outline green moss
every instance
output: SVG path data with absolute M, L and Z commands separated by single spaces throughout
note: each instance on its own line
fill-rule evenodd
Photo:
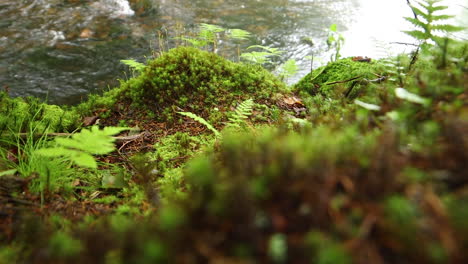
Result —
M 140 75 L 121 83 L 120 87 L 106 93 L 101 97 L 97 96 L 91 97 L 89 101 L 76 108 L 83 112 L 89 112 L 89 109 L 107 108 L 119 102 L 130 104 L 136 109 L 149 110 L 155 114 L 155 118 L 159 121 L 175 121 L 182 118 L 175 113 L 181 110 L 191 112 L 210 120 L 221 123 L 220 115 L 211 110 L 218 107 L 222 111 L 234 102 L 252 98 L 256 100 L 269 100 L 274 92 L 285 89 L 285 85 L 275 76 L 258 65 L 235 63 L 225 59 L 215 54 L 190 47 L 179 47 L 164 53 L 161 57 L 148 61 L 147 66 Z
M 38 133 L 51 132 L 65 132 L 74 130 L 79 125 L 79 115 L 75 112 L 56 105 L 51 105 L 41 102 L 37 99 L 33 98 L 10 98 L 6 93 L 0 93 L 0 131 L 6 130 L 6 129 L 17 132 L 34 131 Z
M 346 58 L 328 64 L 313 71 L 304 77 L 295 85 L 295 89 L 299 91 L 305 91 L 312 95 L 318 94 L 329 95 L 335 92 L 338 87 L 340 92 L 345 93 L 348 88 L 353 84 L 353 81 L 345 82 L 351 79 L 357 77 L 356 81 L 362 80 L 363 78 L 374 79 L 377 77 L 373 73 L 379 73 L 383 66 L 377 62 L 362 62 L 354 61 L 350 58 Z M 342 83 L 330 84 L 336 82 L 341 82 L 346 81 Z
M 155 144 L 156 151 L 150 155 L 152 160 L 157 163 L 156 168 L 161 176 L 157 181 L 160 188 L 161 196 L 164 202 L 169 198 L 180 199 L 185 198 L 188 194 L 183 190 L 187 188 L 183 174 L 183 169 L 180 167 L 182 162 L 188 159 L 205 147 L 213 144 L 214 140 L 214 135 L 209 135 L 191 136 L 187 133 L 178 132 L 178 133 L 165 137 Z

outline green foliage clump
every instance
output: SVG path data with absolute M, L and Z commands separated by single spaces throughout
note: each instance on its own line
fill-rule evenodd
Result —
M 37 133 L 73 131 L 78 126 L 79 122 L 79 115 L 72 111 L 68 110 L 56 105 L 50 105 L 39 101 L 39 99 L 31 98 L 10 98 L 6 93 L 2 92 L 0 94 L 0 134 L 8 131 L 19 132 L 24 132 L 33 130 Z
M 161 57 L 148 62 L 148 65 L 139 77 L 133 78 L 121 85 L 124 90 L 122 97 L 131 99 L 134 105 L 149 109 L 157 113 L 156 117 L 160 120 L 173 120 L 174 108 L 183 109 L 203 117 L 209 116 L 208 109 L 228 105 L 237 98 L 247 96 L 268 100 L 273 92 L 283 89 L 284 85 L 274 76 L 259 66 L 239 63 L 234 63 L 212 53 L 189 47 L 179 47 L 164 53 Z
M 304 77 L 295 85 L 295 89 L 299 91 L 304 91 L 312 95 L 321 94 L 327 96 L 340 93 L 344 95 L 347 93 L 351 86 L 356 85 L 356 83 L 365 79 L 371 80 L 376 78 L 375 73 L 380 73 L 381 65 L 375 62 L 365 62 L 353 61 L 350 57 L 333 62 L 331 62 L 327 65 L 316 69 Z
M 212 145 L 214 141 L 215 137 L 205 134 L 196 136 L 192 136 L 187 133 L 177 132 L 178 133 L 161 138 L 161 140 L 154 145 L 155 151 L 148 154 L 148 160 L 154 164 L 158 177 L 154 177 L 152 181 L 156 181 L 159 187 L 162 202 L 166 202 L 168 199 L 179 200 L 177 199 L 187 197 L 187 193 L 183 190 L 188 187 L 186 184 L 181 163 L 185 161 L 203 149 Z

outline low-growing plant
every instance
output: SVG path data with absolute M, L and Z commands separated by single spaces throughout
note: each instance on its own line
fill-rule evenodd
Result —
M 246 124 L 245 121 L 252 113 L 254 102 L 252 99 L 247 99 L 238 105 L 235 110 L 233 114 L 229 119 L 229 121 L 226 127 L 233 127 L 238 128 L 245 127 Z M 193 113 L 189 112 L 177 112 L 180 114 L 191 118 L 200 123 L 204 125 L 215 134 L 216 137 L 218 137 L 222 134 L 207 121 L 203 118 Z
M 63 157 L 70 161 L 70 162 L 80 166 L 93 169 L 97 169 L 97 163 L 93 155 L 100 155 L 107 154 L 115 150 L 114 142 L 115 138 L 112 136 L 129 129 L 124 127 L 106 127 L 101 130 L 96 126 L 94 126 L 90 129 L 83 129 L 78 133 L 73 134 L 70 138 L 56 138 L 55 141 L 56 146 L 38 149 L 36 153 L 50 158 L 59 157 Z
M 247 50 L 254 49 L 258 49 L 261 51 L 255 51 L 244 53 L 242 53 L 240 57 L 251 63 L 263 65 L 263 64 L 272 63 L 271 57 L 277 57 L 283 52 L 276 48 L 269 47 L 260 45 L 255 45 L 248 47 Z
M 236 108 L 233 114 L 229 117 L 229 121 L 227 125 L 227 127 L 232 127 L 241 128 L 246 126 L 246 121 L 249 116 L 253 114 L 252 113 L 254 105 L 254 101 L 251 99 L 247 99 L 239 104 Z
M 327 45 L 329 50 L 332 50 L 333 53 L 330 58 L 331 62 L 336 61 L 341 57 L 341 49 L 344 43 L 344 38 L 342 34 L 337 31 L 337 26 L 336 24 L 332 24 L 329 29 L 328 32 Z
M 298 70 L 298 66 L 296 60 L 292 59 L 290 59 L 284 63 L 281 67 L 279 76 L 280 76 L 281 79 L 285 79 L 287 83 L 288 78 L 292 77 L 297 74 Z

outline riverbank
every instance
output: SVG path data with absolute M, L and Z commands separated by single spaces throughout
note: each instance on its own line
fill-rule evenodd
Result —
M 467 110 L 468 51 L 466 44 L 451 40 L 448 44 L 422 47 L 418 57 L 407 55 L 381 60 L 354 57 L 335 61 L 313 71 L 295 85 L 288 87 L 275 76 L 257 65 L 231 62 L 212 53 L 182 46 L 169 51 L 143 65 L 134 64 L 134 76 L 102 95 L 97 95 L 75 107 L 62 107 L 45 104 L 34 99 L 10 98 L 4 94 L 0 97 L 0 200 L 0 258 L 7 263 L 256 263 L 465 263 L 468 232 L 464 223 L 468 213 L 466 188 Z M 125 127 L 129 129 L 113 129 L 109 127 Z

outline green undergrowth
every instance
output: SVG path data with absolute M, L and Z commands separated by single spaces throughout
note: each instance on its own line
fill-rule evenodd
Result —
M 183 176 L 183 166 L 185 162 L 198 153 L 199 153 L 212 146 L 216 137 L 204 134 L 197 136 L 192 136 L 184 132 L 178 132 L 178 133 L 165 137 L 155 144 L 155 151 L 149 154 L 148 153 L 148 158 L 156 164 L 156 168 L 160 176 L 157 181 L 157 183 L 160 187 L 161 197 L 164 201 L 170 198 L 176 199 L 188 197 L 185 191 L 189 186 L 187 185 Z
M 70 132 L 77 128 L 79 124 L 79 115 L 76 113 L 65 108 L 55 105 L 50 105 L 42 102 L 38 99 L 29 97 L 30 98 L 10 98 L 6 93 L 2 92 L 0 95 L 0 133 L 4 134 L 7 132 L 25 132 L 34 129 L 37 133 L 54 132 Z
M 304 77 L 295 85 L 295 89 L 299 91 L 304 91 L 312 95 L 321 94 L 325 96 L 339 92 L 343 94 L 343 96 L 354 97 L 357 95 L 349 94 L 346 93 L 351 93 L 349 90 L 351 86 L 365 79 L 369 80 L 376 79 L 377 76 L 385 74 L 383 66 L 377 61 L 363 62 L 357 61 L 353 61 L 352 58 L 346 58 L 337 61 L 331 62 L 326 65 L 314 70 Z
M 460 129 L 450 122 L 442 122 L 446 132 L 439 134 L 438 141 L 447 147 L 440 152 L 421 155 L 416 152 L 401 152 L 401 143 L 393 124 L 363 133 L 357 125 L 337 129 L 321 126 L 294 132 L 283 128 L 261 127 L 253 133 L 223 132 L 223 139 L 211 150 L 190 161 L 185 169 L 179 172 L 190 187 L 185 194 L 188 199 L 173 196 L 142 220 L 135 221 L 128 214 L 132 208 L 128 206 L 118 209 L 118 213 L 94 223 L 92 231 L 86 228 L 71 228 L 60 235 L 61 243 L 55 243 L 58 230 L 39 228 L 37 236 L 25 234 L 31 244 L 29 261 L 36 263 L 53 260 L 73 262 L 74 257 L 94 264 L 111 258 L 113 263 L 149 263 L 160 262 L 183 263 L 187 262 L 204 263 L 222 255 L 224 261 L 236 262 L 297 263 L 306 260 L 313 263 L 365 263 L 371 251 L 373 259 L 384 259 L 389 262 L 446 263 L 449 259 L 463 261 L 467 258 L 462 252 L 453 250 L 443 237 L 449 232 L 451 241 L 461 246 L 466 245 L 466 229 L 462 223 L 466 205 L 462 202 L 467 198 L 452 193 L 453 181 L 460 183 L 460 167 L 438 161 L 441 155 L 451 155 L 457 165 L 463 162 L 462 150 L 452 149 L 454 138 L 460 139 Z M 58 248 L 50 246 L 67 242 L 74 247 Z M 200 246 L 212 249 L 210 254 L 199 250 Z M 364 250 L 349 249 L 349 241 L 355 241 L 353 246 Z M 444 227 L 436 220 L 444 216 Z M 442 170 L 445 174 L 444 179 L 437 176 Z M 41 239 L 51 236 L 45 243 Z M 91 254 L 96 250 L 100 254 Z
M 231 62 L 213 53 L 189 47 L 178 47 L 163 54 L 158 58 L 148 61 L 146 66 L 139 75 L 121 83 L 120 87 L 112 90 L 102 96 L 91 97 L 89 101 L 78 107 L 80 113 L 101 108 L 107 108 L 110 112 L 120 103 L 128 105 L 146 115 L 153 117 L 155 121 L 174 122 L 182 118 L 175 112 L 182 111 L 194 113 L 217 124 L 227 119 L 222 112 L 229 111 L 231 106 L 246 99 L 251 98 L 258 103 L 266 103 L 271 104 L 271 99 L 274 94 L 285 90 L 285 85 L 276 77 L 258 65 Z
M 42 172 L 46 176 L 61 174 L 67 181 L 55 182 L 69 187 L 49 190 L 70 200 L 91 210 L 88 216 L 74 218 L 75 214 L 29 214 L 22 209 L 6 222 L 14 226 L 0 235 L 0 257 L 16 263 L 356 263 L 468 263 L 468 230 L 465 223 L 468 216 L 466 162 L 468 117 L 467 90 L 468 48 L 465 42 L 438 39 L 435 44 L 424 43 L 415 53 L 373 62 L 357 62 L 349 58 L 332 62 L 303 78 L 292 90 L 294 94 L 276 96 L 287 91 L 272 75 L 256 66 L 229 62 L 214 54 L 187 47 L 176 48 L 138 68 L 140 72 L 103 96 L 95 96 L 73 110 L 83 115 L 100 114 L 102 119 L 116 119 L 125 113 L 137 113 L 129 117 L 142 121 L 137 115 L 181 126 L 177 132 L 171 127 L 136 156 L 119 151 L 99 157 L 98 169 L 85 169 L 56 160 L 55 170 Z M 12 149 L 2 149 L 2 162 L 19 165 L 34 151 L 17 152 L 18 162 L 11 158 Z M 38 143 L 30 136 L 23 144 L 33 150 L 48 145 L 48 137 Z M 0 218 L 9 214 L 8 208 L 0 208 Z M 109 209 L 104 217 L 97 216 L 102 208 Z M 7 199 L 21 197 L 21 193 L 15 193 Z M 52 205 L 52 199 L 45 199 L 45 206 Z M 47 198 L 46 188 L 42 187 L 43 197 Z M 119 123 L 132 123 L 128 118 Z M 113 164 L 109 160 L 125 160 Z

